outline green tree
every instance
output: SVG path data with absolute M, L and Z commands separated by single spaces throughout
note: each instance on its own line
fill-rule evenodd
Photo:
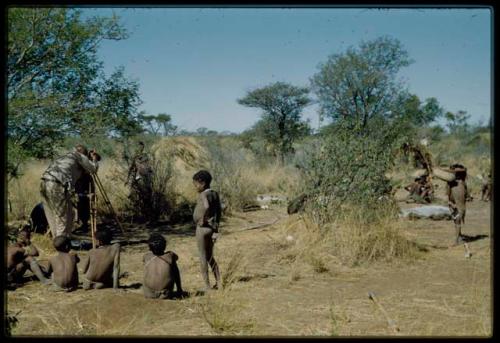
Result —
M 160 128 L 157 124 L 156 121 L 156 116 L 152 115 L 148 115 L 144 113 L 146 112 L 141 112 L 139 115 L 139 120 L 145 131 L 146 131 L 155 136 L 158 135 Z
M 471 116 L 464 110 L 460 110 L 455 113 L 450 112 L 446 112 L 445 117 L 446 121 L 447 121 L 446 125 L 450 133 L 456 135 L 462 135 L 466 134 L 469 130 L 469 126 L 468 122 Z
M 439 118 L 443 116 L 444 110 L 440 105 L 437 99 L 433 97 L 426 99 L 424 103 L 415 95 L 409 95 L 404 104 L 403 111 L 400 115 L 405 117 L 416 126 L 420 127 L 427 126 Z
M 118 69 L 108 78 L 104 75 L 102 63 L 97 57 L 98 46 L 103 39 L 119 40 L 127 38 L 127 34 L 120 24 L 116 15 L 110 18 L 98 17 L 83 19 L 81 10 L 64 8 L 8 8 L 7 86 L 8 119 L 7 123 L 8 149 L 8 174 L 17 175 L 18 169 L 25 159 L 31 157 L 40 158 L 51 157 L 62 143 L 64 137 L 70 135 L 98 137 L 100 135 L 117 136 L 130 134 L 138 129 L 136 109 L 140 102 L 137 83 L 126 78 L 123 69 Z
M 262 112 L 262 116 L 257 125 L 259 130 L 266 141 L 273 146 L 276 154 L 280 157 L 281 163 L 284 163 L 285 155 L 293 151 L 293 142 L 299 138 L 307 134 L 310 130 L 308 122 L 302 120 L 301 115 L 303 109 L 312 102 L 308 95 L 309 89 L 295 86 L 282 82 L 277 82 L 270 85 L 248 92 L 246 96 L 237 100 L 239 104 L 249 107 L 261 108 Z
M 163 113 L 161 113 L 157 115 L 155 121 L 156 119 L 157 124 L 162 128 L 163 134 L 165 136 L 173 135 L 175 134 L 177 130 L 177 126 L 173 125 L 172 122 L 171 115 Z
M 320 117 L 335 120 L 350 119 L 351 126 L 358 126 L 364 129 L 368 126 L 370 119 L 378 117 L 391 117 L 395 111 L 403 107 L 409 96 L 403 87 L 402 82 L 398 81 L 396 77 L 400 69 L 412 63 L 407 52 L 398 40 L 388 37 L 381 37 L 374 40 L 361 43 L 358 49 L 351 47 L 344 53 L 331 55 L 326 62 L 319 64 L 319 71 L 311 79 L 312 88 L 317 96 L 320 109 Z

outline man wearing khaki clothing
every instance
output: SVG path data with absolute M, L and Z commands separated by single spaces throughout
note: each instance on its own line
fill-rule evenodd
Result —
M 43 201 L 46 216 L 53 237 L 64 235 L 69 236 L 72 232 L 74 213 L 71 196 L 77 180 L 86 172 L 92 174 L 97 172 L 99 156 L 95 151 L 88 152 L 86 148 L 82 145 L 77 145 L 73 151 L 53 161 L 47 169 L 42 175 L 42 180 L 40 189 Z

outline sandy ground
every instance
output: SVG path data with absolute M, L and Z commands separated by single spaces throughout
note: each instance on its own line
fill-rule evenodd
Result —
M 463 246 L 451 247 L 454 231 L 452 221 L 405 220 L 404 235 L 426 249 L 418 259 L 347 267 L 337 262 L 329 262 L 326 271 L 319 273 L 286 260 L 286 250 L 275 243 L 286 240 L 280 225 L 289 220 L 285 207 L 275 205 L 269 210 L 235 214 L 223 223 L 223 233 L 215 248 L 215 256 L 219 262 L 222 273 L 232 277 L 232 284 L 222 291 L 216 291 L 204 296 L 196 296 L 195 292 L 202 284 L 193 229 L 188 225 L 171 228 L 165 225 L 152 229 L 133 231 L 134 239 L 138 243 L 154 230 L 164 233 L 168 240 L 168 248 L 180 256 L 179 264 L 184 288 L 193 295 L 183 300 L 150 300 L 143 297 L 141 288 L 143 271 L 142 257 L 148 250 L 144 242 L 122 246 L 121 267 L 121 287 L 117 292 L 111 289 L 86 291 L 82 289 L 69 293 L 51 293 L 37 281 L 29 281 L 14 291 L 7 291 L 8 314 L 17 314 L 18 322 L 13 335 L 55 335 L 202 336 L 225 335 L 262 336 L 487 336 L 492 332 L 491 250 L 492 245 L 491 204 L 475 200 L 468 204 L 464 234 L 478 238 L 469 244 L 473 258 L 465 259 Z M 368 292 L 375 293 L 380 308 L 368 296 Z M 86 251 L 76 251 L 82 258 L 86 258 Z M 49 253 L 42 253 L 41 261 L 47 260 Z M 403 208 L 415 206 L 401 202 Z M 441 198 L 436 203 L 445 203 Z

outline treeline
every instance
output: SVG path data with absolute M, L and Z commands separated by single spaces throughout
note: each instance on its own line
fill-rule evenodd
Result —
M 398 72 L 413 62 L 401 42 L 390 37 L 381 37 L 330 56 L 318 66 L 317 73 L 311 76 L 309 85 L 298 86 L 283 82 L 277 82 L 250 91 L 240 99 L 235 99 L 240 105 L 260 109 L 261 117 L 251 128 L 238 135 L 206 128 L 200 128 L 192 132 L 177 127 L 168 113 L 150 114 L 138 110 L 141 103 L 137 81 L 128 78 L 123 67 L 119 67 L 110 75 L 105 75 L 102 62 L 97 57 L 97 50 L 102 40 L 123 40 L 129 36 L 117 17 L 84 17 L 82 10 L 66 8 L 8 8 L 7 98 L 8 102 L 7 131 L 8 155 L 7 172 L 12 177 L 18 175 L 20 166 L 29 158 L 51 158 L 63 147 L 77 140 L 112 153 L 111 147 L 105 148 L 109 140 L 126 144 L 132 139 L 154 140 L 158 137 L 182 135 L 199 136 L 238 136 L 244 147 L 260 156 L 274 158 L 283 164 L 294 159 L 296 143 L 307 137 L 322 137 L 316 147 L 320 150 L 349 151 L 358 144 L 360 154 L 369 146 L 377 157 L 396 150 L 402 143 L 421 138 L 423 132 L 428 132 L 432 139 L 449 133 L 465 136 L 477 129 L 468 125 L 469 116 L 465 111 L 446 112 L 435 98 L 422 99 L 408 91 L 408 85 L 398 77 Z M 309 121 L 303 119 L 303 109 L 317 103 L 323 126 L 318 132 L 312 130 Z M 434 123 L 443 117 L 446 121 L 447 131 Z M 325 160 L 311 152 L 310 156 Z

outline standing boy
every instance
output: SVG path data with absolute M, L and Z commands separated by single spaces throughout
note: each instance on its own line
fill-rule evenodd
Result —
M 54 238 L 53 243 L 55 249 L 59 252 L 58 255 L 54 256 L 49 259 L 48 274 L 52 274 L 52 285 L 49 290 L 56 291 L 64 291 L 69 292 L 77 289 L 78 285 L 78 275 L 77 264 L 80 260 L 76 254 L 70 254 L 70 239 L 63 235 Z
M 165 252 L 167 242 L 163 236 L 154 232 L 149 238 L 148 244 L 151 252 L 146 253 L 143 258 L 145 268 L 144 275 L 144 281 L 143 288 L 145 297 L 150 298 L 171 299 L 176 295 L 173 291 L 175 285 L 177 290 L 177 294 L 181 296 L 185 293 L 182 289 L 180 274 L 177 264 L 178 256 L 173 252 L 169 251 Z
M 112 236 L 110 230 L 101 230 L 96 232 L 96 237 L 98 244 L 97 248 L 89 250 L 88 257 L 83 266 L 83 273 L 85 274 L 83 284 L 83 288 L 86 290 L 93 288 L 99 289 L 112 286 L 115 290 L 120 285 L 118 281 L 119 277 L 120 251 L 120 244 L 118 243 L 111 245 Z
M 196 238 L 200 256 L 201 271 L 204 282 L 204 287 L 201 291 L 206 291 L 211 289 L 209 281 L 208 270 L 208 265 L 210 265 L 215 277 L 216 282 L 213 288 L 216 289 L 221 286 L 221 279 L 218 265 L 213 256 L 213 247 L 218 235 L 218 229 L 221 216 L 221 206 L 218 193 L 210 189 L 210 185 L 212 178 L 209 172 L 205 170 L 201 170 L 193 176 L 193 182 L 194 186 L 199 193 L 196 206 L 193 213 L 193 219 L 196 225 Z

